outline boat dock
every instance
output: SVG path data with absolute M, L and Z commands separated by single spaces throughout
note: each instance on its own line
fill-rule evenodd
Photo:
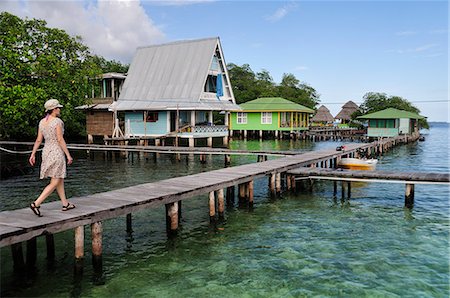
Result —
M 347 197 L 351 198 L 351 182 L 367 182 L 390 183 L 400 183 L 405 184 L 405 207 L 412 208 L 414 204 L 414 184 L 439 184 L 450 185 L 450 174 L 448 173 L 405 172 L 375 171 L 363 171 L 334 169 L 302 168 L 298 168 L 287 172 L 287 176 L 292 176 L 296 180 L 314 179 L 317 180 L 330 180 L 334 181 L 334 197 L 337 197 L 337 182 L 341 180 L 342 195 L 342 199 L 345 199 L 346 188 L 347 186 Z M 343 182 L 346 181 L 347 185 Z
M 75 260 L 84 259 L 84 229 L 86 225 L 90 225 L 92 238 L 92 248 L 93 264 L 101 264 L 102 246 L 102 221 L 126 215 L 127 229 L 131 231 L 132 220 L 131 214 L 137 211 L 164 205 L 166 209 L 166 220 L 168 232 L 176 233 L 181 212 L 181 201 L 200 195 L 209 195 L 205 203 L 209 206 L 209 213 L 211 220 L 224 215 L 224 199 L 228 202 L 234 202 L 236 185 L 238 190 L 238 198 L 249 205 L 253 205 L 253 187 L 255 179 L 269 177 L 269 190 L 274 196 L 282 191 L 282 174 L 300 167 L 326 167 L 335 168 L 342 157 L 356 157 L 363 152 L 368 153 L 373 152 L 379 154 L 405 139 L 390 138 L 380 141 L 369 143 L 355 143 L 347 144 L 344 150 L 338 151 L 334 149 L 308 152 L 260 162 L 163 180 L 85 196 L 71 198 L 71 202 L 78 207 L 68 212 L 60 212 L 60 201 L 42 204 L 43 217 L 35 217 L 29 208 L 0 212 L 0 247 L 11 246 L 15 267 L 22 268 L 24 263 L 22 249 L 22 242 L 27 242 L 27 266 L 33 266 L 36 259 L 36 237 L 46 235 L 47 257 L 51 259 L 54 255 L 54 245 L 53 234 L 67 230 L 74 229 L 75 239 Z M 285 175 L 286 189 L 295 188 L 295 175 Z

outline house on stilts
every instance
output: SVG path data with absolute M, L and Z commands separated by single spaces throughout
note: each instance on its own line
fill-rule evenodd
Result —
M 282 138 L 284 133 L 295 136 L 308 129 L 311 114 L 314 113 L 314 110 L 280 97 L 270 98 L 266 97 L 253 100 L 240 104 L 242 111 L 234 111 L 231 113 L 230 128 L 230 135 L 234 132 L 238 132 L 246 138 L 249 133 L 259 135 L 259 138 L 263 138 L 264 134 L 273 136 L 276 138 Z
M 367 120 L 368 122 L 367 136 L 371 138 L 390 137 L 394 137 L 402 135 L 409 136 L 413 138 L 419 138 L 420 134 L 419 120 L 427 118 L 418 114 L 403 110 L 392 108 L 388 108 L 383 110 L 371 113 L 357 117 L 358 119 Z
M 94 143 L 94 137 L 101 137 L 104 139 L 112 137 L 114 133 L 114 113 L 108 110 L 111 104 L 118 100 L 126 77 L 126 75 L 122 73 L 114 73 L 112 72 L 103 74 L 97 78 L 91 79 L 92 83 L 92 91 L 91 98 L 87 99 L 87 104 L 85 105 L 76 107 L 77 110 L 83 110 L 86 114 L 86 131 L 88 139 L 88 143 Z
M 205 39 L 181 41 L 138 48 L 133 58 L 124 84 L 119 97 L 109 108 L 114 113 L 121 114 L 124 120 L 124 127 L 118 131 L 123 131 L 124 136 L 115 134 L 112 139 L 137 139 L 142 141 L 155 140 L 155 145 L 159 145 L 161 140 L 169 138 L 176 140 L 185 139 L 187 144 L 192 148 L 195 144 L 195 140 L 201 138 L 207 140 L 208 146 L 212 146 L 212 139 L 216 137 L 223 138 L 224 143 L 228 143 L 228 128 L 229 112 L 241 109 L 236 105 L 219 37 Z M 224 123 L 215 123 L 214 114 L 223 113 Z

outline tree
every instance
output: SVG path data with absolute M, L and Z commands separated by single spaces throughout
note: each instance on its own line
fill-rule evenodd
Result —
M 363 97 L 364 101 L 360 107 L 360 111 L 355 112 L 351 117 L 354 119 L 359 116 L 362 115 L 375 112 L 389 108 L 394 108 L 411 112 L 418 114 L 420 114 L 420 110 L 408 101 L 408 100 L 398 96 L 389 96 L 385 93 L 371 92 L 367 92 Z M 424 128 L 428 129 L 429 125 L 426 119 L 419 119 L 419 125 Z
M 306 106 L 311 108 L 315 108 L 319 102 L 319 95 L 314 88 L 305 83 L 301 83 L 293 74 L 283 74 L 282 80 L 279 85 L 275 84 L 269 72 L 265 69 L 255 74 L 247 63 L 240 66 L 230 63 L 227 66 L 235 97 L 238 104 L 261 97 L 282 97 L 292 101 Z
M 57 98 L 65 107 L 62 112 L 62 117 L 65 122 L 65 130 L 68 135 L 78 135 L 83 132 L 84 114 L 74 109 L 76 106 L 84 104 L 86 96 L 90 89 L 88 78 L 97 76 L 101 73 L 101 69 L 95 62 L 88 49 L 81 41 L 81 37 L 72 37 L 62 30 L 53 28 L 48 28 L 45 21 L 33 19 L 23 19 L 3 11 L 0 15 L 0 114 L 2 121 L 0 132 L 0 138 L 28 139 L 35 136 L 38 122 L 43 114 L 43 105 L 49 98 Z

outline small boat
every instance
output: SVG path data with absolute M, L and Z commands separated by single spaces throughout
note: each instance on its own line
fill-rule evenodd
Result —
M 356 170 L 374 170 L 378 161 L 377 159 L 367 159 L 347 158 L 343 158 L 338 162 L 338 167 L 345 169 Z

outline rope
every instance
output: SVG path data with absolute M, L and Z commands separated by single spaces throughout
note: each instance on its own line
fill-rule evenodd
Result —
M 8 153 L 15 154 L 29 154 L 33 151 L 32 150 L 26 151 L 15 151 L 11 150 L 1 147 L 0 146 L 0 150 Z M 40 151 L 43 149 L 39 149 L 36 151 Z

